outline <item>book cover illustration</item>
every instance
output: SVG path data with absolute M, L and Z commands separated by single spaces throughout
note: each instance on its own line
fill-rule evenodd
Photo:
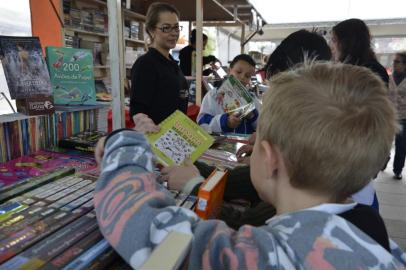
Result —
M 229 113 L 239 113 L 241 118 L 245 117 L 251 112 L 255 109 L 255 103 L 253 98 L 245 87 L 233 76 L 229 76 L 223 83 L 217 91 L 216 101 L 223 107 L 224 112 Z
M 44 174 L 63 167 L 72 167 L 79 171 L 86 172 L 94 169 L 98 166 L 92 156 L 70 155 L 66 154 L 41 150 L 33 154 L 15 159 L 5 163 L 0 164 L 0 183 L 5 186 L 24 179 L 43 175 Z
M 59 141 L 59 147 L 65 148 L 74 149 L 87 152 L 94 152 L 95 147 L 97 143 L 100 138 L 106 135 L 106 132 L 98 131 L 84 131 L 73 136 L 63 139 Z
M 42 55 L 42 51 L 39 39 L 36 37 L 18 37 L 0 36 L 0 59 L 2 63 L 10 94 L 12 99 L 23 99 L 38 96 L 52 96 L 52 91 L 50 79 L 47 67 Z
M 186 159 L 190 159 L 193 162 L 204 152 L 211 146 L 214 140 L 209 134 L 184 114 L 177 110 L 160 124 L 159 125 L 161 129 L 160 132 L 148 134 L 146 136 L 152 148 L 160 163 L 165 166 L 178 165 L 182 164 Z
M 46 49 L 48 68 L 49 68 L 55 104 L 62 105 L 96 105 L 96 95 L 94 79 L 93 64 L 93 56 L 91 51 L 86 49 L 65 48 L 57 47 L 47 47 Z

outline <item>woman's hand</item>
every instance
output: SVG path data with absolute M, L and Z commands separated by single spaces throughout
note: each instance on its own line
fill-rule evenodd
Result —
M 156 125 L 155 124 L 152 120 L 151 118 L 150 118 L 146 115 L 142 113 L 139 113 L 133 116 L 133 120 L 135 124 L 134 130 L 143 133 L 156 133 L 160 131 L 160 127 Z

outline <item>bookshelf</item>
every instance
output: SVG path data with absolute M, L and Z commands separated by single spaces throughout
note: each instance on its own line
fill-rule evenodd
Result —
M 110 64 L 108 46 L 108 20 L 107 1 L 97 0 L 60 0 L 61 2 L 64 25 L 62 32 L 63 40 L 62 44 L 66 47 L 83 48 L 92 50 L 95 61 L 94 64 L 94 77 L 98 80 L 110 77 Z M 122 6 L 122 12 L 123 34 L 123 42 L 125 49 L 126 69 L 129 69 L 140 54 L 144 53 L 146 49 L 146 44 L 144 31 L 146 18 L 145 15 L 135 12 Z

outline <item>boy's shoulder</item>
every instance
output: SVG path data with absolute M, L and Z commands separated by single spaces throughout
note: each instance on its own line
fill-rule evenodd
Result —
M 391 254 L 352 224 L 344 219 L 336 215 L 314 210 L 303 210 L 273 218 L 263 228 L 272 234 L 285 251 L 289 250 L 294 251 L 292 260 L 299 262 L 305 262 L 311 264 L 326 263 L 333 266 L 339 266 L 344 262 L 348 262 L 348 266 L 355 265 L 367 265 L 379 267 L 382 262 L 392 263 L 394 265 L 400 264 Z

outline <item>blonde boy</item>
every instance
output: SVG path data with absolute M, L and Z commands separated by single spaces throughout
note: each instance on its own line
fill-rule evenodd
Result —
M 261 227 L 244 226 L 235 232 L 219 220 L 201 221 L 192 211 L 173 206 L 174 202 L 169 193 L 155 181 L 152 161 L 153 155 L 144 137 L 139 133 L 127 130 L 115 133 L 106 140 L 101 176 L 98 180 L 94 202 L 101 231 L 111 244 L 132 267 L 137 268 L 142 265 L 154 249 L 171 230 L 195 235 L 189 257 L 188 269 L 400 269 L 405 269 L 406 261 L 397 247 L 389 253 L 363 232 L 336 214 L 352 208 L 354 204 L 344 202 L 348 196 L 362 188 L 380 169 L 388 153 L 397 128 L 395 112 L 386 95 L 383 83 L 371 72 L 364 68 L 348 65 L 323 63 L 307 65 L 296 70 L 283 73 L 271 82 L 270 91 L 266 96 L 259 122 L 259 129 L 251 161 L 251 177 L 254 185 L 263 200 L 274 204 L 278 214 Z

